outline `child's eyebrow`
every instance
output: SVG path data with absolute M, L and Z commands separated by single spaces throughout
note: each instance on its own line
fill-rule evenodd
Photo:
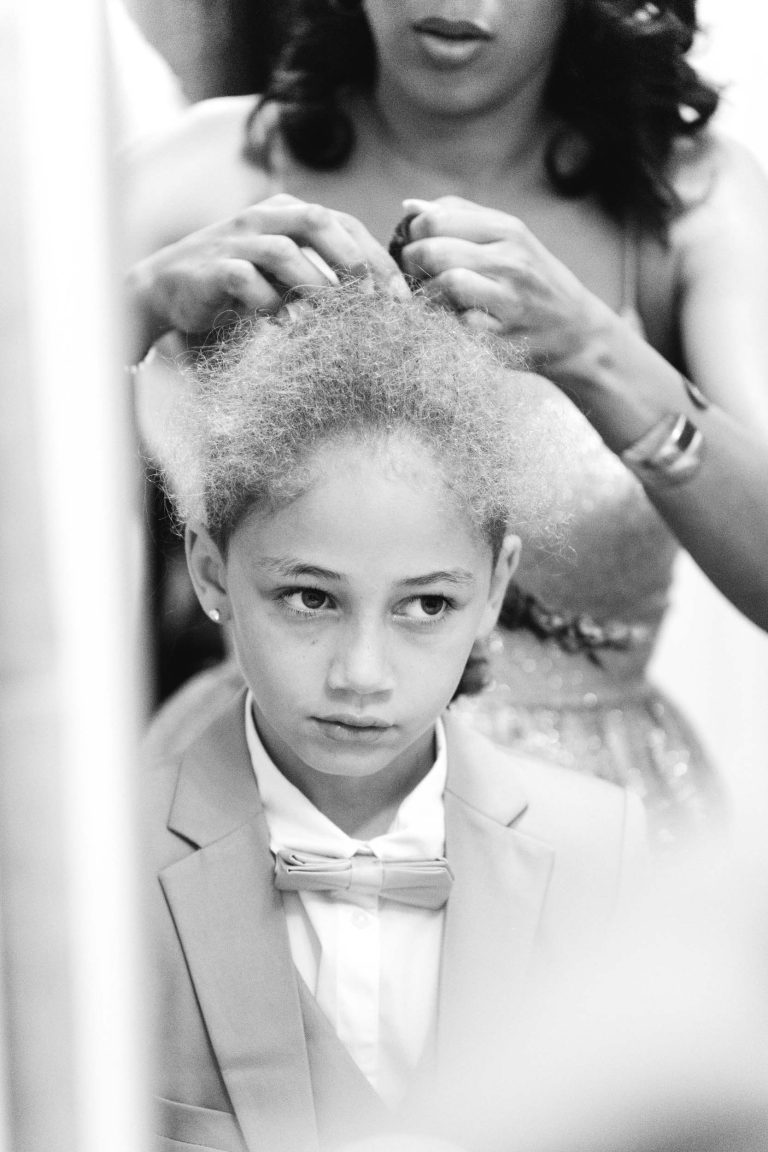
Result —
M 422 587 L 437 583 L 447 583 L 460 586 L 474 585 L 475 577 L 471 571 L 459 568 L 451 570 L 438 570 L 427 574 L 404 579 L 401 584 L 411 587 Z
M 264 557 L 261 562 L 263 566 L 281 577 L 300 578 L 313 578 L 339 581 L 344 579 L 342 575 L 334 571 L 315 565 L 305 563 L 287 558 L 273 557 Z
M 282 578 L 310 578 L 344 582 L 343 574 L 319 566 L 284 557 L 263 557 L 261 565 Z M 461 568 L 446 570 L 438 570 L 418 576 L 408 577 L 399 582 L 402 587 L 419 588 L 441 583 L 447 583 L 458 587 L 469 586 L 475 584 L 475 576 L 471 571 Z

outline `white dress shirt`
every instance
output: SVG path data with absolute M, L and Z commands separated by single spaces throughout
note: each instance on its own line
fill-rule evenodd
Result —
M 379 1094 L 392 1105 L 402 1099 L 412 1073 L 434 1040 L 444 909 L 428 910 L 370 896 L 306 892 L 283 892 L 283 898 L 293 962 L 345 1047 Z M 283 849 L 349 858 L 361 851 L 383 860 L 434 859 L 444 855 L 445 829 L 443 798 L 447 765 L 443 725 L 438 721 L 436 732 L 436 761 L 428 773 L 402 802 L 388 832 L 364 842 L 348 836 L 317 809 L 274 765 L 258 737 L 248 692 L 245 715 L 246 738 L 265 813 L 273 852 Z

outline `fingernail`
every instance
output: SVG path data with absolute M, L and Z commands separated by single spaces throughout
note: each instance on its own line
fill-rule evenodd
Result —
M 278 318 L 283 318 L 287 317 L 291 322 L 295 322 L 312 310 L 311 306 L 307 301 L 297 300 L 293 300 L 283 304 L 278 314 Z
M 401 274 L 397 273 L 390 278 L 387 284 L 390 294 L 397 298 L 406 299 L 410 297 L 411 291 L 406 280 Z
M 337 274 L 315 250 L 307 246 L 302 246 L 301 250 L 303 254 L 309 261 L 328 281 L 332 286 L 337 286 L 339 282 Z

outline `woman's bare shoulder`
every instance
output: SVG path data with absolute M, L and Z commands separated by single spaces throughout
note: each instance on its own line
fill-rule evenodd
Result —
M 215 148 L 233 144 L 242 134 L 246 119 L 255 103 L 256 96 L 236 96 L 207 99 L 188 106 L 169 124 L 160 130 L 133 141 L 124 154 L 128 162 L 137 164 L 150 161 L 155 157 L 170 157 L 182 154 L 187 150 L 205 147 Z
M 723 132 L 710 130 L 696 138 L 682 142 L 675 152 L 672 171 L 673 184 L 682 204 L 682 212 L 672 228 L 673 243 L 682 248 L 727 235 L 731 246 L 741 238 L 764 234 L 768 237 L 768 176 L 754 154 L 741 142 Z
M 200 102 L 185 110 L 170 126 L 131 145 L 121 157 L 121 172 L 126 188 L 125 204 L 131 256 L 135 259 L 202 227 L 233 214 L 246 205 L 264 198 L 273 191 L 269 174 L 248 161 L 243 155 L 246 121 L 255 103 L 255 96 L 216 98 Z

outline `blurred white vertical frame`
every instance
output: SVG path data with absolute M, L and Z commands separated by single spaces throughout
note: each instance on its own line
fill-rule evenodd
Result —
M 664 632 L 654 670 L 655 677 L 683 706 L 704 739 L 725 780 L 732 802 L 735 830 L 741 839 L 764 842 L 768 805 L 768 636 L 748 623 L 715 590 L 687 557 L 681 559 L 674 588 L 674 608 Z M 703 30 L 694 59 L 705 76 L 725 87 L 716 123 L 727 133 L 747 145 L 768 172 L 768 72 L 765 61 L 768 9 L 762 0 L 699 0 L 698 13 Z
M 0 944 L 2 951 L 2 1063 L 5 1073 L 0 1148 L 21 1152 L 137 1152 L 147 1146 L 134 788 L 138 701 L 136 592 L 137 490 L 132 472 L 129 413 L 116 326 L 109 101 L 101 0 L 0 0 L 0 250 L 0 386 L 2 390 L 0 532 L 3 590 L 0 602 Z

